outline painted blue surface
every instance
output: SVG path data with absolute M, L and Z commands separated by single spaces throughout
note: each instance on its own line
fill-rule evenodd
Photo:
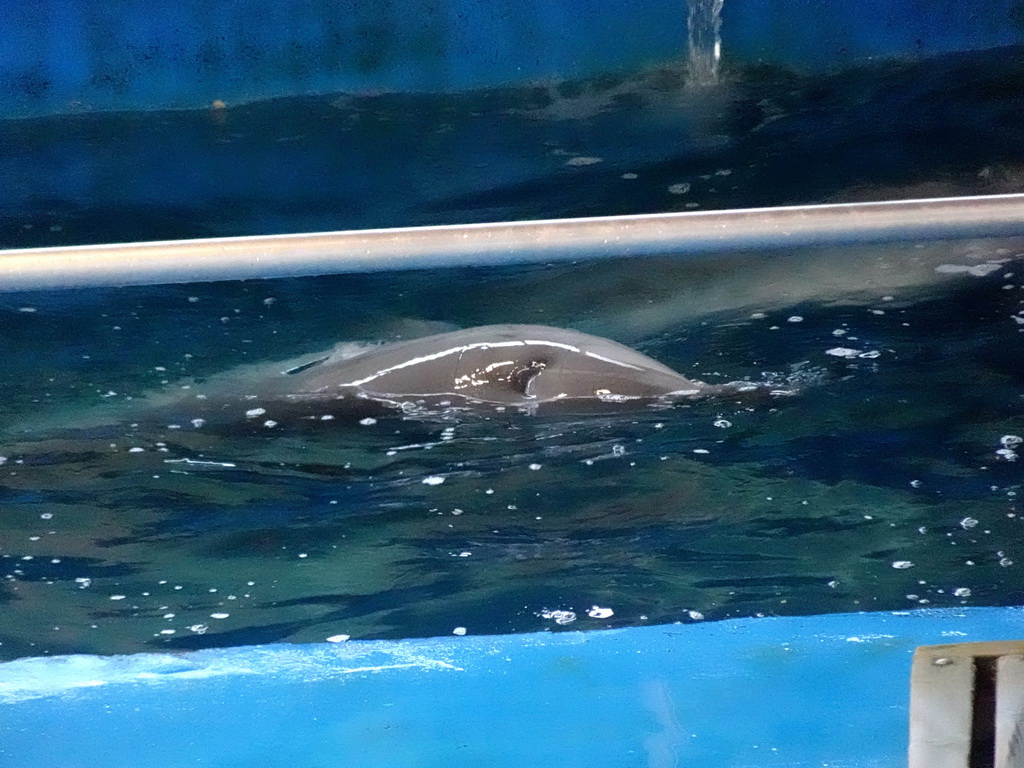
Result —
M 0 5 L 0 115 L 21 115 L 71 111 L 208 106 L 215 98 L 234 103 L 284 95 L 401 90 L 459 90 L 553 76 L 571 77 L 614 68 L 635 66 L 678 55 L 685 42 L 685 17 L 676 2 L 657 0 L 639 6 L 626 0 L 589 0 L 582 4 L 566 0 L 414 0 L 407 2 L 368 0 L 225 0 L 215 3 L 198 0 L 10 0 Z
M 0 6 L 0 116 L 22 116 L 83 111 L 202 107 L 219 98 L 231 104 L 279 96 L 338 92 L 459 90 L 548 78 L 570 78 L 639 67 L 684 56 L 686 43 L 686 13 L 684 0 L 584 0 L 386 0 L 114 0 L 6 0 Z M 920 55 L 987 48 L 1021 41 L 1021 0 L 964 3 L 957 0 L 875 0 L 853 3 L 842 0 L 726 0 L 723 13 L 723 56 L 734 62 L 766 61 L 789 66 L 821 68 L 875 56 Z
M 0 664 L 0 766 L 261 766 L 518 766 L 556 763 L 566 766 L 843 766 L 847 768 L 900 765 L 906 750 L 908 681 L 911 652 L 919 644 L 1024 638 L 1024 611 L 1018 608 L 758 619 L 595 632 L 241 648 L 178 655 L 35 658 Z
M 854 3 L 837 0 L 725 0 L 723 11 L 723 56 L 746 62 L 761 61 L 810 70 L 839 67 L 866 59 L 932 55 L 957 51 L 978 50 L 1019 43 L 1024 37 L 1024 4 L 1017 0 L 988 0 L 970 3 L 923 0 L 860 0 Z

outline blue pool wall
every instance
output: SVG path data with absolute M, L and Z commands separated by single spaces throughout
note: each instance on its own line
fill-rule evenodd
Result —
M 0 118 L 93 111 L 207 107 L 217 99 L 229 104 L 299 94 L 396 91 L 450 91 L 633 69 L 682 58 L 686 52 L 686 0 L 333 0 L 5 0 L 0 6 Z M 802 69 L 829 68 L 877 57 L 922 56 L 961 50 L 976 50 L 1020 43 L 1024 26 L 1024 0 L 786 0 L 726 0 L 722 16 L 723 57 L 734 62 L 764 62 Z
M 214 649 L 187 654 L 31 658 L 0 664 L 0 766 L 101 768 L 126 764 L 152 768 L 358 765 L 364 768 L 482 766 L 501 768 L 549 764 L 585 768 L 655 768 L 677 766 L 772 768 L 873 768 L 906 764 L 910 664 L 916 645 L 1018 639 L 1024 636 L 1024 612 L 1017 607 L 755 619 L 600 631 L 294 645 Z

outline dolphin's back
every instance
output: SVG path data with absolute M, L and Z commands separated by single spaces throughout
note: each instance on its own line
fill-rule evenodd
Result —
M 574 331 L 535 325 L 490 325 L 385 345 L 346 359 L 327 357 L 322 363 L 296 374 L 288 387 L 296 396 L 329 396 L 337 392 L 356 390 L 370 397 L 388 397 L 453 395 L 479 401 L 504 403 L 543 402 L 551 399 L 617 396 L 630 397 L 654 397 L 681 390 L 698 390 L 702 386 L 644 355 L 614 341 Z
M 167 400 L 142 403 L 130 415 L 131 429 L 185 430 L 200 429 L 236 433 L 296 428 L 333 421 L 336 417 L 373 416 L 399 408 L 408 414 L 448 416 L 458 410 L 510 406 L 532 411 L 538 406 L 553 407 L 562 402 L 572 410 L 604 409 L 627 404 L 715 396 L 750 398 L 770 394 L 768 387 L 743 381 L 713 385 L 688 378 L 634 350 L 610 340 L 570 330 L 534 325 L 491 325 L 379 346 L 349 357 L 339 350 L 271 374 L 263 363 L 260 371 L 227 371 L 222 378 L 183 388 L 190 391 Z M 81 428 L 121 430 L 125 419 L 100 417 Z

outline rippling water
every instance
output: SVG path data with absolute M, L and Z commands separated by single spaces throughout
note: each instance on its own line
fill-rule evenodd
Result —
M 981 242 L 739 255 L 716 260 L 676 259 L 162 287 L 0 296 L 0 420 L 0 559 L 1 655 L 179 649 L 287 640 L 392 637 L 590 628 L 756 615 L 1020 603 L 1021 577 L 1018 436 L 1024 436 L 1024 275 L 1021 242 Z M 788 382 L 799 394 L 752 407 L 708 400 L 667 409 L 541 416 L 488 412 L 451 419 L 339 419 L 312 430 L 234 436 L 187 429 L 132 429 L 139 410 L 227 373 L 244 382 L 340 342 L 363 345 L 495 322 L 545 323 L 615 338 L 686 374 L 714 382 L 746 377 Z
M 554 81 L 447 95 L 385 93 L 299 97 L 199 111 L 77 115 L 0 123 L 0 246 L 13 247 L 694 210 L 1013 191 L 1021 188 L 1024 56 L 1020 47 L 954 54 L 921 61 L 868 62 L 844 71 L 811 75 L 764 66 L 729 66 L 728 53 L 719 73 L 714 65 L 714 0 L 694 0 L 707 17 L 693 49 L 705 52 L 703 76 L 680 62 L 644 72 L 619 73 L 584 81 Z M 686 88 L 687 77 L 708 87 Z

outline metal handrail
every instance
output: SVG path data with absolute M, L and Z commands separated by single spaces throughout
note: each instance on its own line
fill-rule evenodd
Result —
M 522 263 L 673 254 L 685 255 L 787 247 L 849 245 L 895 241 L 1024 236 L 1024 194 L 1007 195 L 586 218 L 366 230 L 99 245 L 0 250 L 0 291 L 177 283 L 464 266 L 498 266 Z

